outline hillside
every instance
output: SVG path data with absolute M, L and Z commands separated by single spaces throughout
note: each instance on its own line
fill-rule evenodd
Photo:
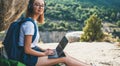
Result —
M 45 25 L 40 26 L 39 28 L 44 31 L 44 29 L 42 28 L 46 27 L 45 31 L 46 30 L 51 30 L 49 31 L 56 30 L 61 31 L 66 30 L 64 31 L 73 30 L 78 31 L 82 30 L 82 27 L 84 27 L 84 23 L 92 14 L 96 14 L 101 19 L 105 22 L 118 23 L 116 22 L 120 21 L 120 6 L 119 8 L 120 4 L 119 5 L 120 1 L 116 0 L 102 0 L 104 1 L 98 0 L 61 0 L 63 1 L 59 0 L 46 0 L 45 15 L 45 23 L 46 21 Z M 61 25 L 62 23 L 62 27 Z
M 100 6 L 108 7 L 113 8 L 117 8 L 115 9 L 120 8 L 119 5 L 120 7 L 120 1 L 118 0 L 76 0 L 83 3 L 89 3 L 88 6 L 90 4 Z
M 63 1 L 59 0 L 46 0 L 46 2 L 60 3 L 65 4 L 77 3 L 82 5 L 91 6 L 92 5 L 93 6 L 94 5 L 102 7 L 102 6 L 106 7 L 115 8 L 115 9 L 120 8 L 120 0 L 61 0 Z

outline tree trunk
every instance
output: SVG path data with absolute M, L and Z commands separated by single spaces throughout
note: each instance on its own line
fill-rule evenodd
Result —
M 24 12 L 27 7 L 28 3 L 29 0 L 0 0 L 0 31 L 2 31 L 8 28 L 11 23 L 20 17 L 23 12 Z

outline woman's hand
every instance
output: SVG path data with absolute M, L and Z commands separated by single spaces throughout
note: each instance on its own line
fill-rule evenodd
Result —
M 54 50 L 52 49 L 46 49 L 45 54 L 46 55 L 54 55 Z

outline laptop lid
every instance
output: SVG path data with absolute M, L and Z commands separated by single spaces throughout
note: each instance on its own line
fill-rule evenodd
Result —
M 66 37 L 65 35 L 59 43 L 57 47 L 56 48 L 57 54 L 60 55 L 62 54 L 64 49 L 68 42 L 67 38 Z

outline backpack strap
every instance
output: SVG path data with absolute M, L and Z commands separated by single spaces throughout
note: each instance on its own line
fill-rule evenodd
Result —
M 31 18 L 24 18 L 26 19 L 22 19 L 24 20 L 20 22 L 20 24 L 25 23 L 23 22 L 29 21 L 33 23 L 34 25 L 34 30 L 35 30 L 34 34 L 32 38 L 32 43 L 35 39 L 37 34 L 37 26 L 33 19 Z

